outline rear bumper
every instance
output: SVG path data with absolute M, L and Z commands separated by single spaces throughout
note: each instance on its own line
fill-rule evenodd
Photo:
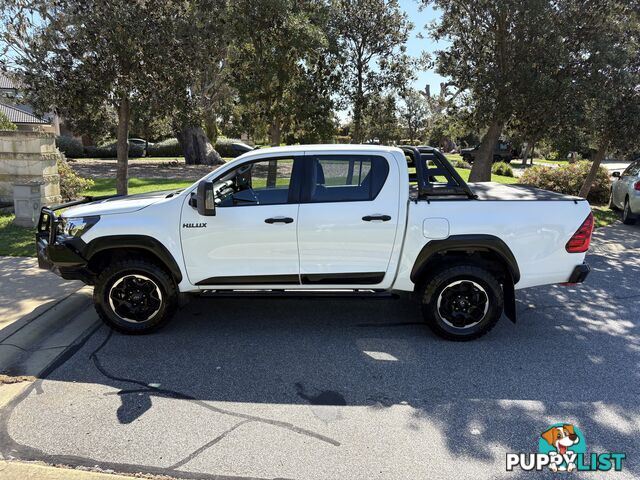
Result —
M 589 274 L 591 270 L 588 264 L 584 263 L 576 266 L 572 272 L 567 283 L 571 284 L 582 283 L 586 279 Z

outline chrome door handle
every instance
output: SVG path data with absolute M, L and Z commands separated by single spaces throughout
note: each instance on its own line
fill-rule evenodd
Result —
M 382 215 L 376 214 L 378 215 L 369 215 L 362 217 L 363 222 L 364 221 L 381 221 L 385 222 L 391 220 L 391 216 L 387 215 Z
M 287 217 L 271 217 L 273 218 L 269 218 L 265 219 L 265 223 L 271 224 L 278 223 L 283 223 L 288 224 L 294 222 L 293 218 Z

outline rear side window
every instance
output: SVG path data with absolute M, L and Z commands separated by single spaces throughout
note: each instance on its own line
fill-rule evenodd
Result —
M 367 201 L 375 199 L 385 182 L 389 172 L 389 167 L 386 159 L 379 156 L 353 155 L 328 155 L 314 157 L 309 163 L 307 182 L 308 188 L 305 197 L 306 202 L 330 202 Z

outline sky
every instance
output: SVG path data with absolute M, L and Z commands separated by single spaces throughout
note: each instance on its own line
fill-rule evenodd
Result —
M 447 45 L 443 42 L 436 42 L 429 37 L 424 26 L 440 17 L 439 12 L 430 6 L 420 11 L 419 5 L 416 0 L 399 0 L 400 6 L 407 14 L 414 27 L 407 45 L 407 53 L 411 56 L 416 57 L 420 56 L 423 51 L 431 53 L 443 48 Z M 426 84 L 430 84 L 431 93 L 438 93 L 440 89 L 440 83 L 445 80 L 433 70 L 425 71 L 419 73 L 417 81 L 413 85 L 415 89 L 424 90 Z M 422 31 L 424 38 L 420 39 L 416 35 Z

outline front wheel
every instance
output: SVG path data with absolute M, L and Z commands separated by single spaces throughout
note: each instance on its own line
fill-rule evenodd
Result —
M 630 199 L 626 198 L 622 215 L 622 220 L 624 224 L 629 225 L 634 225 L 636 222 L 636 218 L 634 214 L 632 213 L 629 200 Z
M 502 288 L 497 278 L 490 271 L 475 265 L 457 265 L 442 269 L 426 281 L 422 290 L 421 300 L 423 317 L 429 328 L 440 337 L 455 341 L 468 341 L 479 337 L 489 332 L 495 325 L 502 314 L 504 299 Z
M 142 259 L 129 258 L 115 262 L 105 268 L 96 280 L 94 291 L 94 302 L 96 310 L 102 320 L 113 329 L 125 334 L 141 334 L 148 333 L 163 326 L 172 316 L 177 304 L 178 295 L 177 288 L 173 279 L 164 269 L 152 262 Z

